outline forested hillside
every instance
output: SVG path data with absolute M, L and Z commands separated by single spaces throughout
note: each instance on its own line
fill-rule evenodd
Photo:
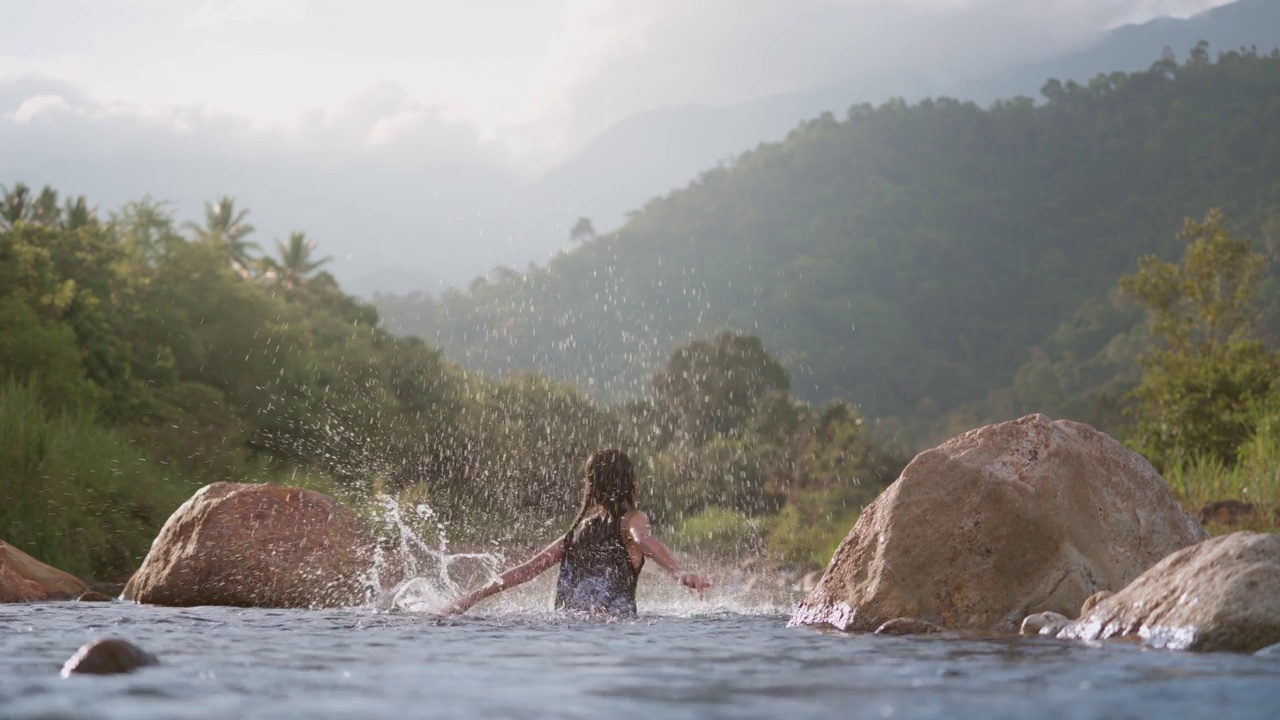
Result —
M 1182 220 L 1218 206 L 1276 260 L 1280 212 L 1280 52 L 1229 51 L 1213 57 L 1202 43 L 1180 64 L 1166 56 L 1144 73 L 1101 75 L 1085 85 L 1048 80 L 1042 103 L 1019 97 L 986 108 L 950 99 L 851 107 L 843 119 L 827 114 L 797 127 L 784 142 L 763 146 L 636 211 L 619 231 L 597 238 L 580 226 L 581 245 L 540 267 L 501 269 L 443 297 L 381 297 L 378 303 L 391 329 L 423 337 L 466 366 L 497 375 L 528 369 L 578 383 L 603 397 L 624 398 L 641 390 L 675 344 L 725 327 L 761 336 L 792 374 L 794 391 L 810 400 L 845 398 L 913 444 L 986 420 L 1037 410 L 1107 425 L 1117 421 L 1121 392 L 1137 382 L 1142 314 L 1113 293 L 1118 281 L 1146 253 L 1172 259 L 1185 245 L 1177 236 Z

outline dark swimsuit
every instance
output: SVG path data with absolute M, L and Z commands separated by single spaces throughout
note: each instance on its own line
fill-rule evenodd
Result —
M 630 617 L 636 614 L 635 596 L 638 578 L 644 561 L 642 557 L 639 566 L 634 566 L 622 534 L 621 518 L 610 515 L 600 515 L 583 521 L 570 530 L 564 539 L 564 553 L 558 578 L 555 609 L 620 617 Z

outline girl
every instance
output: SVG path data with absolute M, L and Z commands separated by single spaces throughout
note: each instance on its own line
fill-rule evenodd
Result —
M 556 540 L 523 564 L 509 570 L 485 586 L 455 601 L 445 610 L 445 614 L 460 614 L 485 598 L 533 579 L 558 561 L 560 566 L 555 603 L 556 609 L 621 617 L 635 616 L 635 594 L 638 577 L 646 559 L 651 558 L 683 585 L 699 592 L 712 587 L 707 578 L 683 571 L 666 546 L 651 535 L 647 516 L 635 508 L 636 478 L 634 466 L 626 454 L 617 449 L 605 449 L 592 454 L 586 462 L 583 505 L 579 515 L 565 536 Z

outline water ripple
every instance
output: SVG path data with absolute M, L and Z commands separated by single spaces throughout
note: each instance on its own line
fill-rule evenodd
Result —
M 651 614 L 629 622 L 597 623 L 553 615 L 538 598 L 479 608 L 482 612 L 441 622 L 431 616 L 361 609 L 310 611 L 203 608 L 167 609 L 119 603 L 0 607 L 0 718 L 197 718 L 462 717 L 595 718 L 812 717 L 939 718 L 950 717 L 1120 718 L 1201 716 L 1208 707 L 1222 718 L 1270 718 L 1280 709 L 1280 655 L 1274 650 L 1255 655 L 1203 654 L 1151 650 L 1131 643 L 1077 644 L 1050 639 L 956 635 L 894 638 L 847 634 L 814 628 L 785 629 L 786 614 L 716 612 L 690 616 Z M 58 667 L 82 642 L 104 634 L 122 635 L 159 656 L 163 664 L 127 676 L 58 678 Z

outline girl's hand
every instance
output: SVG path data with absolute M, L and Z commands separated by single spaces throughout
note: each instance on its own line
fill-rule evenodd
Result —
M 700 595 L 706 590 L 712 587 L 711 580 L 707 577 L 691 573 L 685 572 L 680 574 L 678 581 L 683 585 L 693 590 L 696 590 Z
M 457 599 L 447 605 L 439 611 L 440 615 L 447 616 L 459 615 L 467 611 L 475 602 L 472 595 L 468 595 Z

